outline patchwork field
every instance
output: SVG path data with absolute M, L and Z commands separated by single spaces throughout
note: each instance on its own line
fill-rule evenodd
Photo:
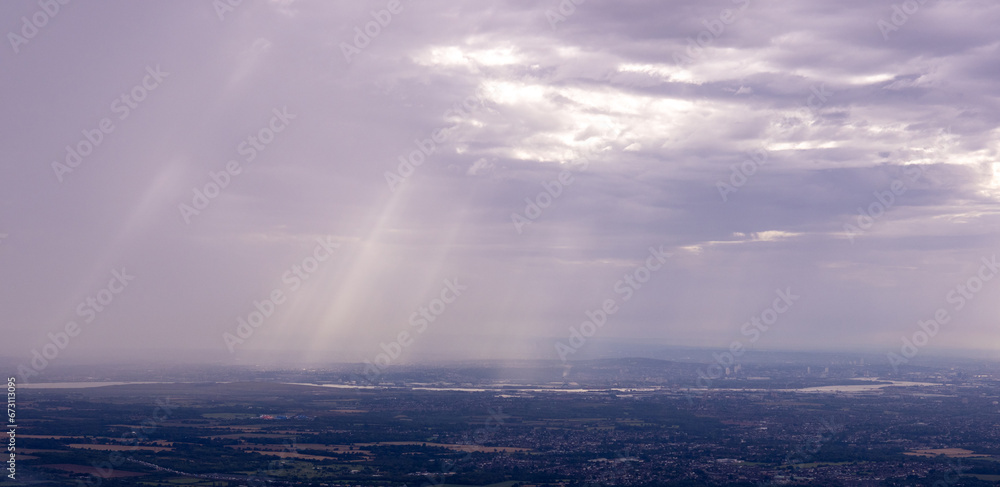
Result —
M 922 449 L 905 452 L 904 455 L 916 456 L 933 457 L 940 455 L 950 458 L 963 458 L 986 457 L 990 455 L 976 454 L 970 450 L 955 448 L 946 448 L 942 449 Z
M 126 445 L 85 444 L 74 443 L 66 445 L 71 448 L 105 451 L 136 451 L 136 450 L 157 452 L 174 450 L 170 447 L 148 446 Z
M 47 465 L 41 465 L 38 467 L 64 471 L 76 474 L 84 474 L 96 476 L 103 478 L 112 478 L 135 477 L 148 475 L 146 473 L 126 471 L 115 469 L 103 469 L 90 466 L 67 464 L 49 464 Z

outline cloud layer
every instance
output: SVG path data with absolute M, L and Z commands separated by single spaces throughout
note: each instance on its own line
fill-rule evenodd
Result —
M 537 340 L 562 339 L 606 299 L 615 298 L 622 307 L 599 332 L 599 338 L 671 345 L 725 346 L 741 336 L 740 325 L 769 307 L 776 289 L 790 288 L 803 297 L 756 345 L 765 348 L 893 350 L 939 307 L 953 311 L 954 320 L 928 346 L 940 349 L 996 347 L 999 283 L 987 281 L 959 311 L 949 299 L 997 251 L 1000 135 L 997 89 L 1000 5 L 987 1 L 823 2 L 715 1 L 497 1 L 468 4 L 449 2 L 246 2 L 231 8 L 224 3 L 69 3 L 50 16 L 35 2 L 0 4 L 10 45 L 0 49 L 4 154 L 0 175 L 0 264 L 1 354 L 27 360 L 70 320 L 82 326 L 64 356 L 100 356 L 110 352 L 194 350 L 222 361 L 277 354 L 320 360 L 357 361 L 373 358 L 438 297 L 449 278 L 469 288 L 429 323 L 399 357 L 556 357 Z M 626 301 L 615 285 L 662 245 L 672 258 Z M 277 289 L 286 298 L 230 353 L 223 341 Z M 106 306 L 98 294 L 122 266 L 136 278 Z M 310 261 L 318 238 L 338 243 L 330 259 Z M 29 39 L 22 18 L 48 18 Z

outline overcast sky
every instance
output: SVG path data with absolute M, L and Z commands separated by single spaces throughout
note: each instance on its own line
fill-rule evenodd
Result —
M 609 298 L 615 311 L 592 338 L 651 344 L 724 347 L 748 338 L 741 325 L 771 310 L 780 288 L 799 297 L 753 345 L 761 349 L 859 349 L 893 352 L 940 308 L 950 319 L 923 349 L 996 348 L 1000 341 L 1000 279 L 981 281 L 997 272 L 982 263 L 998 253 L 1000 4 L 991 0 L 785 2 L 767 0 L 597 1 L 522 0 L 469 2 L 247 0 L 233 8 L 223 1 L 0 3 L 4 45 L 0 47 L 0 274 L 0 354 L 24 362 L 70 327 L 76 332 L 57 359 L 196 350 L 220 361 L 249 360 L 264 352 L 333 362 L 372 359 L 406 330 L 412 343 L 400 347 L 400 363 L 446 347 L 454 357 L 558 357 L 538 340 L 563 340 Z M 277 290 L 283 300 L 259 326 L 239 331 L 238 325 Z M 648 263 L 657 270 L 637 272 L 642 284 L 617 283 Z M 433 322 L 410 316 L 431 305 Z

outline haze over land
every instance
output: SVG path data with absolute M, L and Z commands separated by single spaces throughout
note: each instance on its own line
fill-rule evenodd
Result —
M 603 344 L 728 347 L 735 342 L 754 349 L 899 351 L 929 319 L 941 322 L 919 354 L 971 349 L 992 353 L 1000 342 L 997 320 L 998 165 L 998 63 L 1000 4 L 982 1 L 884 2 L 654 1 L 529 1 L 317 2 L 278 0 L 221 8 L 210 2 L 69 2 L 32 33 L 23 26 L 42 9 L 36 2 L 0 2 L 1 31 L 25 37 L 0 46 L 2 100 L 0 188 L 0 355 L 25 364 L 48 343 L 62 342 L 55 362 L 115 357 L 252 362 L 271 357 L 348 362 L 370 360 L 400 341 L 397 363 L 428 358 L 559 358 L 554 346 L 603 307 L 608 321 L 579 347 L 578 357 Z M 254 311 L 269 315 L 240 335 L 240 320 L 254 321 Z

